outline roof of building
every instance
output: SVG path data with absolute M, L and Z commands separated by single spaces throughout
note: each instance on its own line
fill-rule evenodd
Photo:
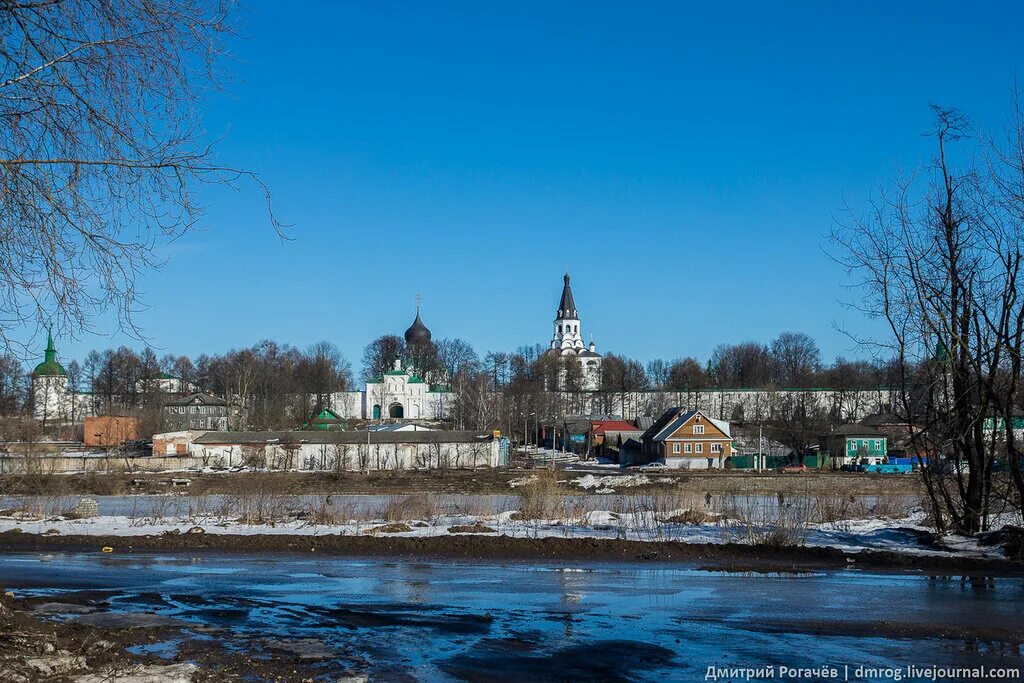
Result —
M 62 376 L 66 375 L 66 371 L 56 359 L 56 352 L 52 337 L 52 333 L 48 332 L 47 346 L 44 353 L 44 361 L 37 365 L 34 371 L 34 375 L 39 376 Z
M 636 420 L 637 427 L 641 429 L 645 430 L 649 428 L 654 424 L 655 420 L 654 416 L 648 416 L 638 416 Z
M 410 431 L 438 431 L 437 429 L 413 423 L 388 423 L 371 426 L 369 429 L 374 432 L 387 432 Z
M 227 401 L 207 393 L 197 392 L 167 401 L 166 405 L 172 406 L 193 405 L 220 406 L 228 406 Z
M 830 432 L 820 435 L 824 437 L 833 436 L 844 436 L 849 437 L 854 436 L 877 437 L 884 437 L 884 434 L 870 426 L 866 426 L 862 424 L 845 424 L 832 427 Z
M 577 354 L 578 357 L 601 357 L 601 354 L 595 352 L 588 349 L 581 350 Z
M 196 438 L 194 442 L 201 445 L 257 445 L 276 444 L 299 445 L 304 443 L 317 444 L 412 444 L 489 442 L 495 439 L 492 432 L 481 433 L 474 431 L 432 431 L 264 431 L 260 432 L 244 431 L 210 431 Z
M 611 431 L 637 431 L 638 429 L 633 423 L 625 420 L 595 420 L 592 424 L 592 433 L 595 435 L 601 435 Z
M 578 312 L 576 308 L 570 284 L 570 277 L 567 272 L 564 276 L 564 283 L 560 301 L 556 317 L 557 320 L 566 319 L 579 319 Z
M 637 430 L 628 431 L 624 430 L 622 431 L 609 431 L 605 433 L 604 447 L 614 450 L 620 447 L 626 449 L 633 447 L 639 448 L 640 445 L 641 431 Z
M 891 425 L 908 425 L 909 421 L 893 413 L 876 413 L 867 416 L 860 420 L 859 424 L 872 427 Z
M 698 414 L 719 429 L 727 438 L 731 438 L 730 425 L 727 421 L 718 420 L 710 417 L 703 410 L 686 410 L 679 407 L 674 407 L 669 409 L 649 428 L 643 433 L 643 440 L 663 441 L 669 438 L 672 434 L 693 417 Z
M 430 331 L 421 320 L 419 306 L 417 306 L 416 316 L 414 322 L 405 332 L 404 337 L 407 344 L 420 345 L 430 343 L 432 336 Z

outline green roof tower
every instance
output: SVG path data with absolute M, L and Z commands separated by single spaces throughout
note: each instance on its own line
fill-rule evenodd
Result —
M 48 340 L 45 352 L 44 361 L 36 366 L 33 374 L 37 376 L 66 376 L 66 371 L 56 359 L 56 352 L 52 336 L 52 331 L 48 331 Z

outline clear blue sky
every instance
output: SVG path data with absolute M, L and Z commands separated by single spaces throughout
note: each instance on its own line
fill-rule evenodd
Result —
M 928 159 L 929 102 L 960 106 L 981 126 L 997 126 L 1008 106 L 1013 78 L 1023 76 L 1022 3 L 720 3 L 530 2 L 286 3 L 250 0 L 228 70 L 234 80 L 208 103 L 205 125 L 223 161 L 260 171 L 294 240 L 283 245 L 271 232 L 258 191 L 207 190 L 208 228 L 172 245 L 169 265 L 142 283 L 149 309 L 137 317 L 157 348 L 178 353 L 218 352 L 269 338 L 303 347 L 322 338 L 335 342 L 357 366 L 363 345 L 381 333 L 401 333 L 413 319 L 415 293 L 424 295 L 423 318 L 436 337 L 461 336 L 482 352 L 549 340 L 563 272 L 568 266 L 587 338 L 593 333 L 600 350 L 645 359 L 691 355 L 704 359 L 718 342 L 769 339 L 782 330 L 802 330 L 817 338 L 826 357 L 860 355 L 833 325 L 872 326 L 839 303 L 850 298 L 845 274 L 825 256 L 826 234 L 846 202 L 861 206 L 875 184 Z M 116 335 L 57 342 L 63 359 L 82 356 L 89 348 L 132 342 Z

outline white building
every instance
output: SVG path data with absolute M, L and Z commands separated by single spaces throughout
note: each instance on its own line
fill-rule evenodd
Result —
M 52 334 L 48 334 L 47 346 L 44 353 L 44 360 L 36 366 L 32 374 L 33 402 L 33 417 L 44 423 L 57 423 L 74 422 L 95 414 L 94 407 L 91 394 L 85 394 L 74 392 L 69 389 L 66 370 L 57 360 Z
M 582 373 L 582 389 L 586 391 L 595 391 L 601 387 L 601 355 L 596 352 L 596 346 L 592 339 L 588 346 L 583 343 L 582 325 L 570 285 L 570 276 L 566 272 L 560 301 L 553 324 L 554 332 L 550 345 L 549 353 L 556 353 L 565 358 L 575 359 L 579 363 Z M 562 372 L 562 382 L 564 385 L 564 372 Z
M 404 335 L 410 361 L 405 363 L 400 359 L 396 359 L 392 369 L 380 377 L 368 382 L 362 391 L 340 392 L 331 395 L 331 409 L 341 417 L 348 418 L 377 420 L 384 419 L 443 420 L 447 415 L 447 411 L 454 395 L 443 387 L 432 387 L 418 373 L 412 362 L 417 356 L 416 350 L 431 343 L 432 336 L 430 330 L 423 324 L 418 306 L 415 319 Z
M 188 444 L 188 452 L 193 460 L 212 466 L 232 467 L 244 464 L 261 468 L 348 471 L 496 467 L 507 463 L 507 441 L 488 433 L 466 431 L 401 431 L 218 432 L 201 432 Z M 154 442 L 163 442 L 163 435 L 155 435 Z

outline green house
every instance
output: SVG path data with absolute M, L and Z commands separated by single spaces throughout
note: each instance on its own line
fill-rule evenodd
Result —
M 324 408 L 319 412 L 311 416 L 302 426 L 302 430 L 342 431 L 344 431 L 346 427 L 345 421 L 339 415 L 329 408 Z
M 985 417 L 982 423 L 983 429 L 986 433 L 991 433 L 994 431 L 1005 432 L 1006 426 L 1006 422 L 1004 417 L 1000 416 L 998 417 Z M 1019 432 L 1024 430 L 1024 415 L 1018 414 L 1011 415 L 1011 422 L 1014 432 Z
M 827 455 L 835 460 L 842 459 L 855 460 L 865 458 L 877 463 L 888 456 L 888 438 L 886 434 L 867 426 L 854 424 L 836 426 L 828 433 L 821 436 L 820 444 L 822 453 Z

